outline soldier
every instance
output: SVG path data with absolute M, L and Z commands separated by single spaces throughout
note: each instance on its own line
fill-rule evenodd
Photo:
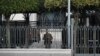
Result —
M 51 48 L 52 40 L 53 38 L 51 34 L 47 32 L 47 29 L 46 31 L 46 35 L 45 33 L 43 38 L 45 47 L 46 48 Z

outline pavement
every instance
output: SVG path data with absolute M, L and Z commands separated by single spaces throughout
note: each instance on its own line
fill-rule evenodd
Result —
M 0 52 L 0 56 L 71 56 L 71 49 L 1 49 Z

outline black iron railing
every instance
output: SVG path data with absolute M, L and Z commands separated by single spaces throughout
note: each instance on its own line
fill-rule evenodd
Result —
M 53 49 L 57 48 L 55 49 L 67 48 L 67 41 L 66 37 L 65 39 L 67 33 L 66 31 L 68 31 L 66 30 L 68 29 L 63 26 L 61 28 L 59 25 L 59 28 L 55 27 L 52 28 L 48 27 L 43 27 L 45 28 L 38 26 L 40 27 L 36 26 L 38 27 L 26 26 L 10 26 L 9 28 L 4 26 L 1 26 L 0 29 L 0 48 L 55 48 Z M 63 32 L 63 27 L 65 29 Z M 62 34 L 62 32 L 65 33 L 65 34 Z M 7 34 L 9 33 L 9 35 Z M 9 32 L 8 31 L 9 29 Z

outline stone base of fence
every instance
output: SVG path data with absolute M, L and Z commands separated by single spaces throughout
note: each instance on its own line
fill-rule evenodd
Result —
M 0 56 L 71 56 L 71 49 L 0 49 Z

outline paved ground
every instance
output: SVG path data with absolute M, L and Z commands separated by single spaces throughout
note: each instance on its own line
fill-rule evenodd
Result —
M 40 54 L 42 53 L 34 54 L 30 53 L 32 54 L 25 54 L 27 53 L 21 54 L 9 54 L 5 53 L 7 54 L 0 54 L 0 56 L 72 56 L 69 54 L 58 54 L 60 53 L 56 54 Z
M 9 50 L 6 49 L 4 50 L 0 50 L 0 56 L 71 56 L 71 50 L 69 49 L 64 50 L 66 49 L 14 49 L 16 50 L 12 49 L 14 50 L 7 49 Z

